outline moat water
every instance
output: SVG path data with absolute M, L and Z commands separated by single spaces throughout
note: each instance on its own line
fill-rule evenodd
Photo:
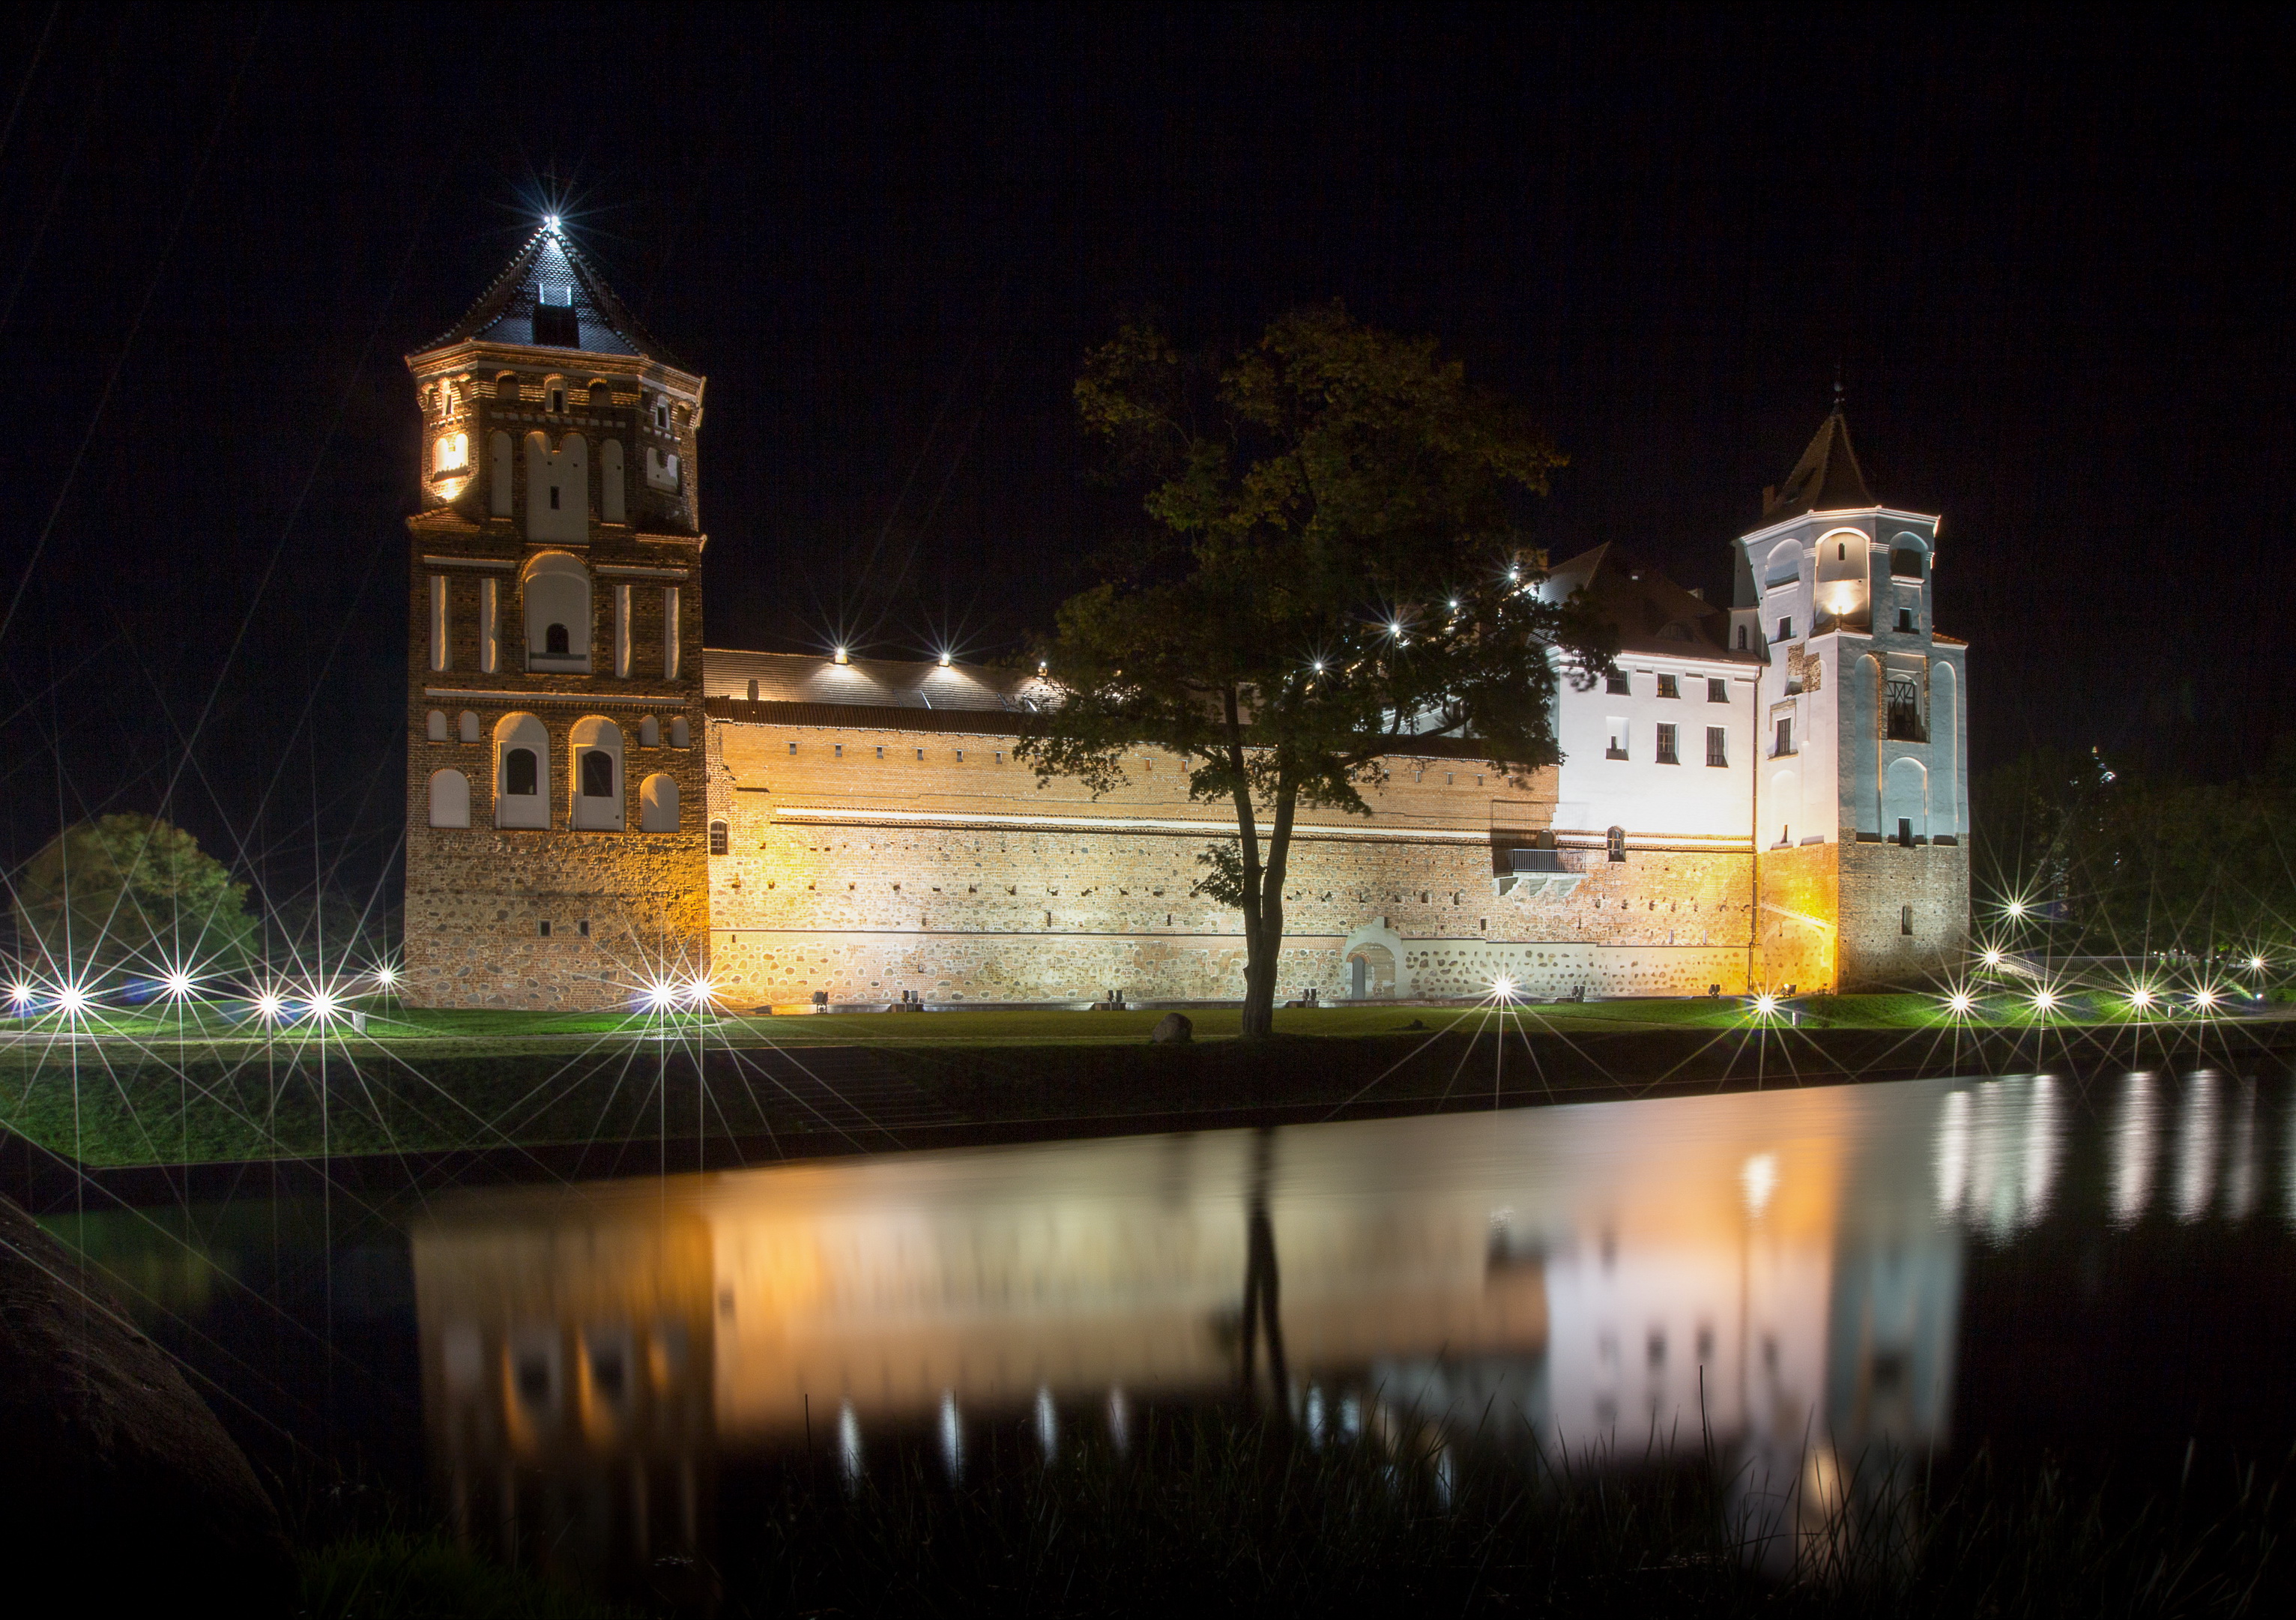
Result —
M 2205 1072 L 1956 1078 L 894 1155 L 689 1176 L 472 1190 L 409 1186 L 399 1197 L 274 1195 L 255 1174 L 232 1200 L 49 1218 L 114 1274 L 150 1330 L 201 1372 L 219 1411 L 275 1468 L 320 1460 L 427 1498 L 475 1542 L 603 1569 L 711 1549 L 720 1479 L 744 1460 L 799 1452 L 854 1476 L 905 1458 L 959 1477 L 986 1444 L 1118 1448 L 1157 1409 L 1280 1395 L 1310 1439 L 1402 1433 L 1558 1458 L 1726 1450 L 1789 1482 L 1822 1459 L 1931 1452 L 2054 1455 L 2172 1474 L 2195 1447 L 2275 1464 L 2296 1438 L 2296 1099 L 2284 1077 Z

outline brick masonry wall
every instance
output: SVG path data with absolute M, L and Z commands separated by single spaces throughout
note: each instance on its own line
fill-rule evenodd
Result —
M 1140 760 L 1131 787 L 1095 804 L 1072 782 L 1037 788 L 1033 772 L 1011 761 L 1009 737 L 711 723 L 711 820 L 726 822 L 727 854 L 709 861 L 713 975 L 734 1003 L 800 1002 L 819 989 L 836 1000 L 1021 1001 L 1095 999 L 1115 988 L 1136 999 L 1233 999 L 1242 994 L 1243 949 L 1239 917 L 1192 895 L 1199 853 L 1223 830 L 1217 807 L 1188 805 L 1173 761 Z M 1734 993 L 1745 986 L 1749 858 L 1742 852 L 1633 847 L 1626 863 L 1609 863 L 1599 847 L 1565 855 L 1585 875 L 1569 896 L 1494 892 L 1493 799 L 1511 835 L 1552 820 L 1552 773 L 1516 785 L 1456 760 L 1402 761 L 1374 798 L 1371 822 L 1329 817 L 1296 839 L 1287 883 L 1282 993 L 1341 994 L 1349 979 L 1342 948 L 1352 933 L 1381 919 L 1406 942 L 1406 974 L 1418 994 L 1480 994 L 1503 973 L 1533 994 L 1702 994 L 1715 983 Z
M 1791 985 L 1806 993 L 1831 989 L 1835 984 L 1838 943 L 1839 843 L 1828 843 L 1762 851 L 1758 858 L 1762 904 L 1759 925 L 1757 987 L 1779 988 Z

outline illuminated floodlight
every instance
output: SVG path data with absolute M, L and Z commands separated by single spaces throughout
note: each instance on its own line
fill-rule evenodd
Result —
M 2004 909 L 2006 915 L 2012 919 L 2021 919 L 2025 914 L 2028 908 L 2025 902 L 2019 898 L 2013 898 L 2006 902 Z
M 2209 1010 L 2216 1007 L 2219 999 L 2219 993 L 2215 987 L 2203 986 L 2194 991 L 2192 996 L 2193 1003 L 2197 1010 Z
M 399 978 L 398 970 L 391 964 L 382 964 L 373 970 L 373 977 L 377 986 L 386 991 L 395 987 Z
M 1983 953 L 1981 960 L 1988 969 L 1997 969 L 2003 964 L 2004 953 L 1998 947 L 1989 947 Z
M 939 653 L 938 661 L 938 667 L 944 669 L 952 668 L 953 661 L 953 656 L 950 651 L 944 650 Z
M 197 980 L 188 972 L 179 968 L 168 972 L 163 978 L 162 986 L 167 994 L 174 1000 L 187 1000 L 195 991 Z
M 1492 982 L 1492 993 L 1496 999 L 1504 1002 L 1513 1000 L 1517 987 L 1516 981 L 1510 976 L 1502 975 Z
M 1318 675 L 1323 674 L 1324 667 L 1324 660 L 1314 660 L 1311 666 L 1312 672 Z
M 1778 997 L 1773 994 L 1765 992 L 1757 994 L 1753 1000 L 1753 1007 L 1757 1015 L 1767 1018 L 1775 1015 L 1778 1009 Z
M 2156 993 L 2150 986 L 2139 985 L 2129 990 L 2128 999 L 2132 1006 L 2140 1010 L 2147 1010 L 2152 1007 L 2156 999 Z
M 91 1005 L 92 998 L 84 985 L 68 982 L 60 986 L 57 993 L 57 1007 L 63 1013 L 76 1016 L 87 1010 Z
M 1968 1016 L 1975 1006 L 1975 998 L 1967 990 L 1956 990 L 1947 999 L 1947 1006 L 1955 1016 Z
M 2263 972 L 2267 965 L 2267 961 L 2260 953 L 2249 957 L 2247 966 L 2251 972 Z
M 337 996 L 332 992 L 322 990 L 314 993 L 309 999 L 309 1015 L 314 1021 L 322 1024 L 331 1022 L 340 1011 L 340 1004 Z
M 1402 634 L 1403 627 L 1398 620 L 1391 620 L 1388 626 L 1388 631 L 1390 636 L 1398 637 Z
M 833 662 L 839 666 L 848 666 L 849 662 L 849 650 L 846 646 L 839 645 L 833 649 Z
M 690 980 L 684 987 L 686 1002 L 694 1009 L 706 1010 L 712 1005 L 717 994 L 717 986 L 712 979 L 705 976 Z
M 545 230 L 553 235 L 559 234 L 561 228 L 561 217 L 554 213 L 545 216 L 544 223 Z
M 21 979 L 10 981 L 7 990 L 8 1000 L 13 1007 L 21 1009 L 30 1004 L 36 999 L 37 990 L 33 985 Z
M 656 978 L 648 981 L 641 992 L 641 1004 L 645 1011 L 662 1014 L 674 1009 L 679 999 L 680 988 L 675 981 L 663 978 Z
M 1454 611 L 1459 610 L 1460 603 L 1457 599 L 1451 599 L 1448 604 L 1450 610 Z
M 267 1022 L 276 1022 L 280 1020 L 285 1010 L 285 1001 L 275 992 L 267 990 L 257 995 L 254 1003 L 257 1012 Z
M 2042 988 L 2036 991 L 2032 998 L 2032 1003 L 2037 1011 L 2046 1013 L 2054 1010 L 2059 999 L 2055 992 L 2047 988 Z

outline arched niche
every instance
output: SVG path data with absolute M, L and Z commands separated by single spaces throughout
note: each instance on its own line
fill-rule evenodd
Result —
M 552 551 L 537 553 L 526 566 L 522 579 L 528 666 L 532 670 L 587 672 L 590 666 L 592 608 L 590 572 L 581 560 L 569 552 Z
M 647 776 L 641 784 L 641 830 L 650 833 L 674 833 L 679 830 L 680 814 L 678 789 L 676 781 L 667 773 L 656 773 Z
M 458 737 L 460 741 L 466 743 L 476 743 L 481 740 L 481 728 L 480 719 L 474 712 L 466 710 L 460 713 L 458 723 Z
M 670 725 L 670 746 L 680 749 L 691 747 L 689 724 L 686 716 L 680 715 L 673 717 Z
M 1883 834 L 1881 799 L 1882 706 L 1884 678 L 1881 660 L 1869 652 L 1857 659 L 1842 700 L 1850 708 L 1849 724 L 1845 728 L 1844 765 L 1850 777 L 1853 824 L 1857 831 L 1871 835 Z
M 626 824 L 623 790 L 623 735 L 619 726 L 611 720 L 593 716 L 577 721 L 570 735 L 572 783 L 571 823 L 577 830 L 622 830 Z
M 429 825 L 437 828 L 467 828 L 471 825 L 470 786 L 467 777 L 459 770 L 443 769 L 430 773 L 428 785 Z
M 549 791 L 550 752 L 547 730 L 537 716 L 521 712 L 504 716 L 495 726 L 496 826 L 503 828 L 548 828 L 551 824 Z
M 1344 994 L 1353 1000 L 1406 996 L 1413 992 L 1404 940 L 1382 916 L 1354 929 L 1345 940 L 1341 953 Z M 1357 990 L 1357 962 L 1361 964 L 1362 990 Z
M 1926 581 L 1929 574 L 1931 550 L 1929 544 L 1923 536 L 1911 531 L 1900 531 L 1891 535 L 1890 542 L 1890 573 L 1893 578 L 1909 581 Z
M 1765 591 L 1799 582 L 1801 548 L 1798 541 L 1788 539 L 1774 546 L 1764 564 L 1763 587 Z
M 588 537 L 588 477 L 586 441 L 580 433 L 565 433 L 554 450 L 546 435 L 538 430 L 526 434 L 526 530 L 529 539 L 586 541 Z
M 600 473 L 601 510 L 603 520 L 613 523 L 627 521 L 627 484 L 623 446 L 619 439 L 607 439 L 601 446 Z
M 642 717 L 639 724 L 639 746 L 644 748 L 653 748 L 660 746 L 660 727 L 659 720 L 655 716 L 649 715 Z
M 433 709 L 429 712 L 426 718 L 426 739 L 438 743 L 449 740 L 448 724 L 446 714 L 441 710 Z
M 1929 838 L 1928 794 L 1928 772 L 1919 761 L 1906 757 L 1890 761 L 1884 777 L 1882 816 L 1883 838 L 1909 845 L 1924 841 Z
M 513 514 L 514 486 L 514 467 L 512 440 L 509 433 L 496 430 L 488 439 L 489 511 L 492 516 L 508 518 Z
M 1933 780 L 1930 808 L 1931 837 L 1957 837 L 1960 793 L 1959 721 L 1956 674 L 1952 664 L 1937 659 L 1930 667 L 1930 747 Z
M 1842 528 L 1827 532 L 1816 542 L 1816 578 L 1821 584 L 1838 581 L 1866 582 L 1869 577 L 1867 554 L 1870 542 L 1862 529 Z

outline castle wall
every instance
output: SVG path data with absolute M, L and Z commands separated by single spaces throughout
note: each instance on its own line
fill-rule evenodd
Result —
M 1227 830 L 1223 806 L 1190 805 L 1174 761 L 1142 755 L 1129 787 L 1096 802 L 1072 781 L 1037 786 L 1033 771 L 1013 761 L 1007 735 L 711 722 L 710 725 L 711 821 L 725 822 L 726 854 L 709 860 L 712 977 L 732 1003 L 800 1003 L 820 990 L 837 1002 L 1097 1000 L 1114 989 L 1135 1000 L 1238 999 L 1245 953 L 1239 916 L 1192 894 L 1201 851 Z M 1609 862 L 1597 837 L 1566 837 L 1567 881 L 1499 882 L 1493 847 L 1551 817 L 1552 772 L 1514 785 L 1465 759 L 1398 759 L 1367 822 L 1327 815 L 1304 824 L 1292 846 L 1279 992 L 1288 999 L 1312 986 L 1332 1000 L 1352 989 L 1347 947 L 1370 929 L 1400 937 L 1403 961 L 1381 961 L 1376 987 L 1395 994 L 1481 995 L 1504 974 L 1528 994 L 1702 994 L 1716 983 L 1733 994 L 1745 987 L 1749 857 L 1737 848 L 1630 846 L 1628 861 Z
M 1901 847 L 1894 842 L 1857 842 L 1841 846 L 1841 975 L 1844 992 L 1915 989 L 1945 981 L 1965 958 L 1969 940 L 1971 867 L 1967 845 Z M 1911 933 L 1904 931 L 1909 906 Z

